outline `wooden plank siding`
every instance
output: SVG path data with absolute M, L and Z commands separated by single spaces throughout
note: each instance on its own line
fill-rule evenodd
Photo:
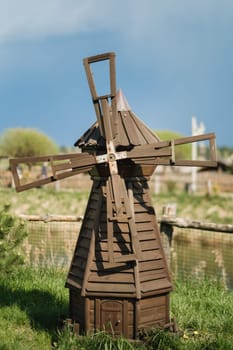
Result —
M 87 210 L 74 254 L 67 281 L 67 286 L 76 286 L 76 288 L 82 288 L 83 295 L 103 295 L 136 297 L 149 295 L 153 292 L 156 294 L 165 291 L 171 290 L 171 284 L 157 225 L 154 210 L 149 198 L 149 189 L 145 180 L 138 180 L 130 183 L 133 194 L 133 206 L 135 225 L 138 237 L 141 254 L 137 262 L 137 267 L 135 261 L 124 262 L 109 262 L 109 251 L 107 229 L 107 216 L 105 192 L 106 192 L 106 185 L 104 180 L 101 185 L 94 182 L 93 188 L 89 200 Z M 114 260 L 133 253 L 132 240 L 129 223 L 123 221 L 113 222 L 113 237 L 112 246 Z M 91 245 L 92 235 L 94 235 L 94 246 L 91 252 Z
M 169 301 L 169 297 L 168 293 L 163 295 L 159 295 L 155 298 L 156 297 L 151 297 L 140 300 L 140 312 L 139 323 L 138 327 L 142 329 L 146 329 L 156 325 L 162 327 L 164 324 L 169 322 L 169 310 L 168 305 Z

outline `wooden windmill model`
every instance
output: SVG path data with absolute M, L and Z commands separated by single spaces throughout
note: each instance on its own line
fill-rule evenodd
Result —
M 216 166 L 214 133 L 168 141 L 162 141 L 141 122 L 130 109 L 126 100 L 120 91 L 116 92 L 115 65 L 115 53 L 108 53 L 84 59 L 84 64 L 97 118 L 97 122 L 74 144 L 82 149 L 82 153 L 12 159 L 10 161 L 17 191 L 21 191 L 85 172 L 90 172 L 93 183 L 84 218 L 66 282 L 70 292 L 70 318 L 79 325 L 80 333 L 97 329 L 111 329 L 116 335 L 121 334 L 129 338 L 136 338 L 140 331 L 152 327 L 170 327 L 169 310 L 169 292 L 173 289 L 160 238 L 155 212 L 149 194 L 148 181 L 157 165 L 206 166 Z M 175 160 L 175 146 L 208 139 L 210 146 L 210 161 Z M 18 177 L 17 168 L 21 163 L 31 164 L 46 161 L 51 166 L 51 174 L 46 178 L 24 184 Z M 91 65 L 100 61 L 108 61 L 110 70 L 110 93 L 102 97 L 97 94 L 91 69 Z

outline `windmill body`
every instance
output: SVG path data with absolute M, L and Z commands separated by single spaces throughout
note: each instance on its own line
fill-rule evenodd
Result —
M 161 241 L 155 213 L 150 197 L 148 182 L 157 165 L 204 166 L 216 166 L 215 135 L 212 133 L 162 142 L 131 110 L 127 101 L 121 91 L 116 92 L 115 53 L 107 53 L 83 59 L 97 120 L 75 144 L 83 151 L 80 153 L 11 159 L 10 163 L 17 191 L 22 191 L 84 172 L 89 172 L 93 182 L 86 210 L 65 285 L 70 291 L 70 318 L 76 325 L 80 332 L 85 332 L 104 329 L 117 335 L 121 334 L 129 338 L 135 338 L 147 329 L 154 327 L 171 327 L 169 312 L 169 294 L 173 288 Z M 175 160 L 175 146 L 204 140 L 209 141 L 210 151 L 210 161 Z M 47 161 L 52 171 L 47 177 L 24 184 L 18 175 L 17 168 L 20 163 L 32 164 Z M 102 97 L 97 94 L 90 65 L 105 60 L 109 60 L 110 84 L 110 92 Z
M 79 323 L 82 331 L 93 329 L 113 329 L 114 334 L 123 334 L 129 338 L 135 338 L 140 330 L 152 327 L 169 325 L 169 293 L 172 287 L 168 269 L 161 242 L 155 214 L 149 193 L 148 180 L 156 167 L 147 160 L 141 160 L 141 164 L 134 164 L 130 160 L 122 162 L 118 165 L 121 184 L 118 188 L 122 206 L 121 211 L 116 218 L 117 205 L 108 182 L 108 169 L 102 165 L 96 166 L 91 173 L 93 181 L 93 185 L 68 276 L 66 285 L 70 290 L 70 316 L 74 321 Z M 122 140 L 118 144 L 118 148 L 122 151 L 137 145 L 144 145 L 157 142 L 158 138 L 130 111 L 125 99 L 122 106 L 123 96 L 120 91 L 117 95 L 117 116 L 120 127 L 119 134 Z M 100 132 L 96 124 L 76 144 L 83 148 L 98 155 L 103 149 L 98 147 Z

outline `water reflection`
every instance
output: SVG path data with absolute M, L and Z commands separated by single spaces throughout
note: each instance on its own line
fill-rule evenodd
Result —
M 197 235 L 193 234 L 190 240 L 190 233 L 185 235 L 184 232 L 174 237 L 171 250 L 171 270 L 174 277 L 189 278 L 189 277 L 208 278 L 213 278 L 222 281 L 226 287 L 233 289 L 233 257 L 232 253 L 233 249 L 233 237 L 229 234 L 217 233 L 213 235 L 207 232 L 202 232 Z
M 170 251 L 170 267 L 174 278 L 180 277 L 185 278 L 195 277 L 196 278 L 214 278 L 222 281 L 226 287 L 233 289 L 233 257 L 232 253 L 233 249 L 233 234 L 216 233 L 205 231 L 175 228 Z M 24 250 L 28 259 L 31 264 L 56 266 L 68 269 L 72 258 L 81 224 L 80 222 L 51 222 L 47 223 L 41 222 L 28 222 L 28 229 L 29 235 L 24 245 Z

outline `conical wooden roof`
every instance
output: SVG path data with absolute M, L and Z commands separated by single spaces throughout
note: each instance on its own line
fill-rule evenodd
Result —
M 116 133 L 114 139 L 115 145 L 118 147 L 130 148 L 134 146 L 143 145 L 160 141 L 159 137 L 146 126 L 132 111 L 126 99 L 121 90 L 118 90 L 116 97 L 117 105 L 117 121 L 110 120 L 112 124 L 117 125 Z M 96 147 L 105 147 L 105 141 L 100 132 L 98 122 L 96 122 L 73 144 L 81 148 Z

